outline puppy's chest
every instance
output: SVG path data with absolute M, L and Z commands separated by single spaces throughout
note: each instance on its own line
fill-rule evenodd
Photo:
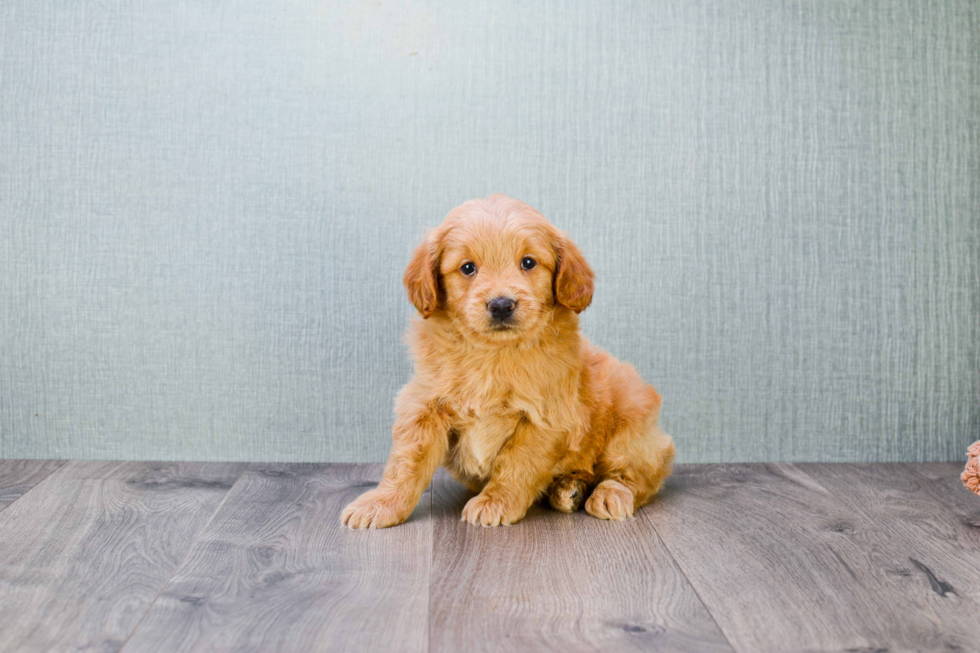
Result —
M 472 412 L 460 414 L 454 427 L 450 443 L 450 455 L 457 467 L 469 475 L 483 480 L 489 477 L 493 461 L 497 453 L 513 434 L 521 417 L 519 413 L 505 410 L 485 413 Z
M 507 413 L 536 412 L 547 393 L 548 377 L 544 375 L 529 371 L 542 368 L 537 358 L 513 355 L 501 356 L 476 355 L 469 351 L 469 355 L 460 356 L 437 372 L 442 384 L 443 399 L 452 405 L 457 413 L 478 420 L 486 416 L 496 416 Z
M 522 419 L 537 425 L 546 425 L 551 414 L 546 375 L 528 373 L 536 367 L 534 359 L 530 361 L 525 357 L 509 359 L 476 356 L 471 358 L 461 357 L 452 365 L 443 369 L 444 393 L 442 399 L 455 413 L 454 428 L 450 443 L 449 457 L 452 464 L 470 476 L 485 480 L 489 476 L 494 457 L 513 434 Z

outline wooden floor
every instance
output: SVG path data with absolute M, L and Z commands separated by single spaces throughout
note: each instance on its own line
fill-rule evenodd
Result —
M 536 507 L 521 524 L 493 529 L 468 526 L 458 518 L 469 493 L 440 474 L 407 524 L 383 531 L 352 531 L 339 526 L 341 507 L 380 479 L 380 465 L 341 465 L 0 461 L 0 651 L 275 651 L 741 651 L 980 651 L 980 499 L 960 486 L 960 464 L 794 465 L 681 465 L 660 497 L 627 523 L 602 522 L 584 514 L 564 515 Z

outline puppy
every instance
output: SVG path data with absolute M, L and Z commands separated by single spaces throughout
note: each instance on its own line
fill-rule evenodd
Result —
M 575 512 L 585 499 L 585 511 L 600 519 L 625 520 L 656 493 L 669 473 L 675 449 L 671 438 L 657 426 L 662 397 L 630 367 L 590 344 L 579 332 L 578 314 L 589 306 L 593 293 L 593 272 L 576 245 L 535 210 L 521 202 L 500 194 L 459 205 L 416 250 L 403 276 L 408 295 L 422 317 L 413 321 L 409 334 L 416 372 L 397 397 L 392 449 L 380 484 L 344 508 L 341 522 L 353 528 L 384 528 L 406 521 L 440 463 L 476 494 L 463 508 L 462 518 L 472 524 L 488 526 L 516 523 L 537 499 L 546 496 L 554 510 Z

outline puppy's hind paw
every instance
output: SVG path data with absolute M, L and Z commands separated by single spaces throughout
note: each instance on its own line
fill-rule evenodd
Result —
M 395 496 L 375 490 L 371 490 L 358 498 L 344 509 L 341 516 L 342 523 L 351 528 L 384 528 L 405 522 L 412 510 L 406 509 L 402 502 Z
M 556 511 L 568 513 L 576 512 L 582 505 L 585 500 L 588 485 L 583 480 L 570 476 L 563 476 L 556 479 L 548 489 L 548 496 L 551 507 Z
M 626 486 L 616 480 L 605 480 L 596 487 L 586 502 L 585 507 L 587 513 L 597 518 L 622 521 L 632 516 L 634 508 L 634 499 L 632 494 Z

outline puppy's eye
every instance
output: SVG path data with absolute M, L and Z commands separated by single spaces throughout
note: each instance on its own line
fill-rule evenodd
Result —
M 529 257 L 524 257 L 521 262 L 522 269 L 526 270 L 530 270 L 534 268 L 537 264 L 533 258 Z
M 475 274 L 476 270 L 475 264 L 471 262 L 466 262 L 460 267 L 460 271 L 463 275 L 468 276 Z

